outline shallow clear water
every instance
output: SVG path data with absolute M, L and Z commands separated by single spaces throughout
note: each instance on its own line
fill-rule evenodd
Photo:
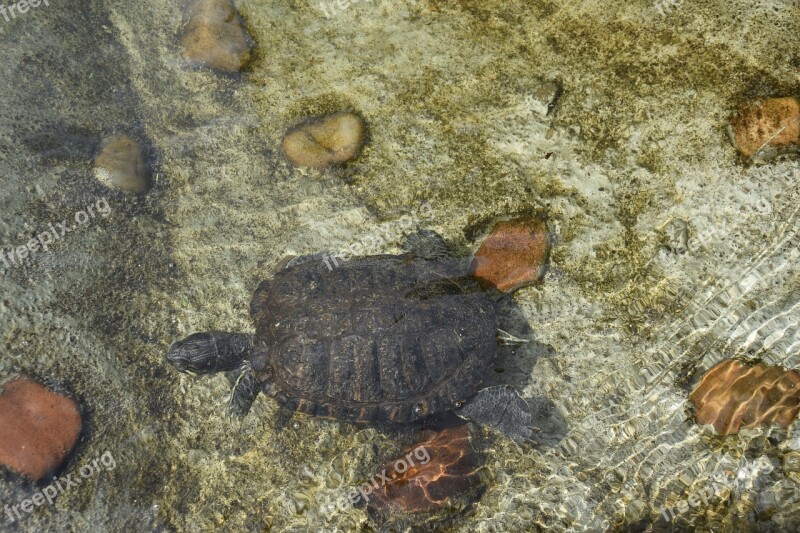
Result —
M 372 531 L 383 527 L 360 508 L 323 511 L 411 442 L 404 433 L 286 414 L 263 395 L 241 425 L 224 417 L 230 385 L 223 375 L 195 379 L 177 372 L 163 359 L 171 343 L 197 330 L 252 331 L 248 302 L 258 283 L 276 272 L 285 256 L 343 249 L 378 232 L 390 238 L 367 253 L 397 253 L 406 230 L 402 217 L 431 208 L 424 225 L 441 233 L 463 256 L 475 251 L 474 228 L 517 212 L 545 210 L 556 240 L 545 281 L 513 295 L 533 340 L 505 357 L 506 373 L 487 377 L 490 383 L 513 383 L 529 401 L 536 419 L 535 442 L 521 446 L 488 431 L 480 435 L 487 489 L 472 510 L 446 524 L 452 531 L 796 531 L 800 525 L 800 427 L 751 429 L 723 439 L 696 425 L 687 395 L 698 378 L 721 359 L 732 357 L 791 368 L 800 367 L 799 168 L 797 156 L 758 165 L 742 164 L 724 130 L 739 103 L 757 96 L 800 96 L 800 7 L 795 0 L 650 2 L 362 1 L 345 8 L 303 0 L 236 2 L 257 47 L 247 71 L 233 76 L 197 67 L 181 57 L 182 7 L 178 1 L 50 1 L 0 21 L 0 244 L 7 253 L 64 220 L 75 229 L 10 267 L 0 264 L 0 381 L 22 373 L 71 394 L 82 407 L 84 431 L 59 475 L 73 474 L 108 452 L 115 461 L 16 521 L 0 517 L 0 529 L 16 531 Z M 279 147 L 286 130 L 307 117 L 344 109 L 359 111 L 369 124 L 369 140 L 361 156 L 344 166 L 324 170 L 294 169 Z M 92 159 L 101 137 L 122 132 L 142 140 L 155 177 L 151 191 L 140 196 L 109 189 L 93 176 Z M 0 503 L 14 505 L 43 488 L 4 469 L 0 473 Z M 554 108 L 547 101 L 550 81 L 560 86 Z

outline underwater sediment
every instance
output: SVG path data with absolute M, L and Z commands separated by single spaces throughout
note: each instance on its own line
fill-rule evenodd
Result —
M 535 416 L 534 442 L 520 446 L 486 432 L 483 469 L 492 476 L 472 510 L 447 525 L 454 531 L 519 530 L 797 529 L 798 423 L 747 428 L 723 437 L 696 425 L 689 395 L 701 376 L 726 357 L 794 370 L 798 368 L 798 158 L 792 153 L 750 166 L 727 136 L 731 118 L 750 101 L 797 96 L 796 3 L 701 0 L 684 4 L 507 2 L 359 2 L 325 12 L 316 3 L 236 2 L 238 44 L 229 69 L 192 68 L 182 56 L 183 12 L 175 2 L 80 1 L 69 4 L 53 2 L 0 21 L 0 176 L 0 245 L 6 254 L 62 222 L 75 230 L 2 270 L 0 372 L 59 381 L 84 407 L 83 432 L 58 475 L 74 474 L 108 451 L 117 461 L 9 526 L 24 531 L 84 529 L 293 531 L 378 529 L 363 508 L 325 509 L 413 443 L 402 432 L 288 415 L 262 395 L 244 424 L 230 424 L 223 416 L 230 383 L 221 375 L 194 381 L 173 371 L 163 359 L 171 342 L 199 330 L 252 331 L 246 305 L 257 284 L 278 270 L 284 257 L 360 246 L 362 253 L 398 253 L 409 228 L 400 221 L 427 205 L 423 226 L 438 231 L 467 258 L 481 246 L 472 228 L 515 214 L 544 209 L 554 238 L 545 282 L 519 289 L 510 333 L 532 330 L 530 342 L 507 348 L 489 378 L 514 384 L 527 399 Z M 352 108 L 369 121 L 369 140 L 361 156 L 312 171 L 286 160 L 281 143 L 292 126 Z M 147 194 L 127 194 L 97 182 L 92 163 L 98 140 L 116 130 L 147 141 L 157 154 Z M 0 472 L 0 501 L 16 505 L 41 489 L 6 468 Z M 75 216 L 106 198 L 109 214 L 77 226 Z

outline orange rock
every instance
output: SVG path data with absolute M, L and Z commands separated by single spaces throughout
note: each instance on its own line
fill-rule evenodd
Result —
M 370 511 L 386 515 L 400 512 L 405 513 L 431 513 L 448 506 L 454 498 L 466 496 L 479 496 L 482 491 L 483 485 L 479 475 L 480 459 L 471 449 L 469 425 L 462 425 L 440 431 L 405 451 L 404 456 L 383 465 L 381 470 L 390 481 L 379 487 L 373 494 L 369 502 Z
M 737 434 L 741 427 L 753 427 L 763 424 L 779 424 L 787 427 L 795 418 L 800 410 L 800 373 L 794 370 L 785 370 L 778 366 L 767 366 L 761 363 L 747 367 L 737 360 L 727 359 L 719 363 L 705 374 L 689 397 L 696 409 L 696 419 L 699 424 L 711 424 L 719 435 Z
M 73 448 L 82 427 L 80 414 L 74 401 L 54 393 L 29 378 L 19 378 L 3 385 L 3 391 L 0 395 L 0 425 L 2 432 L 0 439 L 0 463 L 34 480 L 39 480 L 58 467 Z
M 797 99 L 789 97 L 783 98 L 772 98 L 750 102 L 743 106 L 731 121 L 731 132 L 737 149 L 746 158 L 758 158 L 767 160 L 781 153 L 798 148 L 800 144 L 800 104 Z
M 502 291 L 510 291 L 539 281 L 546 272 L 552 240 L 546 222 L 540 217 L 525 217 L 498 223 L 484 240 L 475 255 L 472 265 L 472 275 L 479 280 L 484 287 L 493 287 Z
M 187 6 L 184 18 L 185 24 L 181 37 L 184 56 L 197 62 L 227 72 L 237 72 L 247 64 L 250 59 L 252 44 L 251 37 L 244 28 L 241 18 L 231 0 L 193 0 Z
M 366 135 L 366 124 L 363 118 L 353 112 L 340 112 L 328 116 L 311 119 L 292 128 L 285 136 L 282 143 L 282 151 L 295 167 L 324 168 L 333 164 L 345 162 L 358 155 L 365 141 Z

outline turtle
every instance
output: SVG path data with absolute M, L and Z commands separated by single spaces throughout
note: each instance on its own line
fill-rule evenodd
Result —
M 531 437 L 529 405 L 513 387 L 506 385 L 477 389 L 497 356 L 499 342 L 526 342 L 499 329 L 497 310 L 503 295 L 484 290 L 468 273 L 468 261 L 453 257 L 453 250 L 440 235 L 430 230 L 420 230 L 406 238 L 403 254 L 355 256 L 338 262 L 325 252 L 290 259 L 272 278 L 260 282 L 251 299 L 250 312 L 256 335 L 218 331 L 197 332 L 172 344 L 166 358 L 177 370 L 194 375 L 233 371 L 237 373 L 228 406 L 229 417 L 241 419 L 246 416 L 258 394 L 262 392 L 290 411 L 361 424 L 411 424 L 450 412 L 498 431 L 519 442 Z

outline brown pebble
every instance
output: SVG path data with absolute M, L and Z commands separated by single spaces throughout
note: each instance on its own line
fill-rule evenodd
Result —
M 293 165 L 301 167 L 324 168 L 336 163 L 343 163 L 357 156 L 363 146 L 366 135 L 366 123 L 358 114 L 350 112 L 341 112 L 323 117 L 314 118 L 297 125 L 289 130 L 283 139 L 282 146 L 283 152 Z
M 719 435 L 737 434 L 742 426 L 747 428 L 776 423 L 787 427 L 796 417 L 800 408 L 800 373 L 794 370 L 786 370 L 778 366 L 767 366 L 761 363 L 749 367 L 734 359 L 726 359 L 719 363 L 705 374 L 691 394 L 690 399 L 696 410 L 696 419 L 698 424 L 711 424 Z
M 743 106 L 731 121 L 731 132 L 736 148 L 745 158 L 765 161 L 783 153 L 796 150 L 800 144 L 800 104 L 797 99 L 789 97 L 751 101 Z
M 97 179 L 108 187 L 117 189 L 126 192 L 143 193 L 149 190 L 151 184 L 150 173 L 140 146 L 138 142 L 127 135 L 116 134 L 105 137 L 101 143 L 99 151 L 94 160 L 94 173 Z
M 185 23 L 181 37 L 184 56 L 199 63 L 227 72 L 238 72 L 250 61 L 252 39 L 243 26 L 243 22 L 231 0 L 194 0 L 188 4 L 184 17 Z
M 370 511 L 386 515 L 397 513 L 431 513 L 451 505 L 455 499 L 465 497 L 473 500 L 482 493 L 483 486 L 479 472 L 481 459 L 471 448 L 469 425 L 464 424 L 434 433 L 414 446 L 406 449 L 404 455 L 381 466 L 377 472 L 383 472 L 390 481 L 382 485 L 374 492 L 369 502 Z
M 0 426 L 2 430 L 0 441 L 0 463 L 17 472 L 33 480 L 39 480 L 57 468 L 73 448 L 82 427 L 80 414 L 77 406 L 73 400 L 52 392 L 29 378 L 19 378 L 2 385 L 3 391 L 0 395 Z
M 546 273 L 551 245 L 551 235 L 545 221 L 539 217 L 524 217 L 498 223 L 484 240 L 475 255 L 472 264 L 472 274 L 485 287 L 493 287 L 501 291 L 510 291 L 538 282 Z

